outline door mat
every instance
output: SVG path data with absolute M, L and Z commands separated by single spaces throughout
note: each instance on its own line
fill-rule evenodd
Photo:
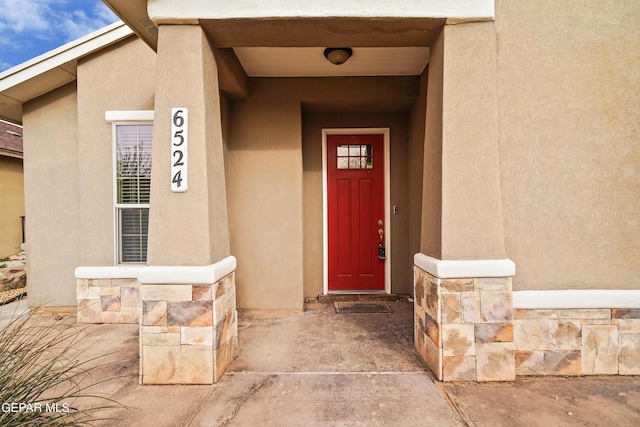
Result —
M 348 314 L 371 313 L 392 313 L 392 310 L 386 302 L 366 302 L 344 301 L 336 301 L 334 304 L 335 312 L 338 314 Z

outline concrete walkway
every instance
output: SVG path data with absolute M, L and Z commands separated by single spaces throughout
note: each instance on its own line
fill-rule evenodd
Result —
M 335 314 L 331 302 L 307 304 L 305 312 L 241 311 L 239 319 L 239 355 L 219 382 L 212 386 L 142 386 L 138 384 L 138 327 L 125 325 L 91 325 L 85 330 L 83 359 L 109 353 L 102 361 L 108 365 L 93 368 L 93 379 L 114 378 L 97 389 L 130 408 L 115 410 L 107 414 L 114 419 L 97 425 L 128 426 L 408 426 L 619 426 L 640 426 L 640 377 L 544 378 L 522 379 L 512 383 L 466 383 L 448 384 L 436 382 L 413 350 L 413 305 L 408 302 L 388 302 L 394 313 Z M 73 327 L 73 317 L 64 317 L 53 321 Z M 7 314 L 12 304 L 1 308 L 0 319 Z

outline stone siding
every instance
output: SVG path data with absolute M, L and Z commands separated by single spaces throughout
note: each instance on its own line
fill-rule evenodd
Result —
M 547 309 L 541 310 L 519 309 L 515 310 L 514 329 L 516 348 L 516 374 L 524 376 L 529 375 L 566 375 L 570 376 L 591 375 L 640 375 L 640 309 Z
M 77 279 L 77 323 L 138 324 L 140 319 L 140 299 L 139 292 L 140 286 L 136 278 L 123 279 L 119 278 L 116 279 Z
M 218 381 L 227 366 L 238 353 L 235 281 L 235 273 L 231 273 L 214 284 L 142 284 L 141 289 L 142 319 L 140 330 L 141 346 L 140 369 L 140 379 L 142 384 L 211 384 Z
M 486 278 L 440 279 L 415 266 L 414 290 L 415 294 L 414 329 L 416 350 L 440 381 L 511 381 L 517 376 L 565 375 L 569 376 L 592 375 L 640 375 L 640 309 L 513 309 L 511 278 Z
M 515 379 L 514 341 L 511 278 L 486 278 L 438 279 L 416 266 L 415 271 L 415 319 L 414 323 L 416 348 L 425 362 L 441 381 L 506 381 Z

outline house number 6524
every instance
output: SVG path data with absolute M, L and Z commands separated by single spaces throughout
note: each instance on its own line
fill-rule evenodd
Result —
M 188 108 L 172 108 L 171 113 L 171 190 L 174 192 L 186 192 L 188 185 L 188 158 L 187 154 L 188 142 Z

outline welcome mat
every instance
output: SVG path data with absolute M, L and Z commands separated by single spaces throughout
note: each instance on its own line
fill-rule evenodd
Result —
M 350 301 L 336 301 L 334 304 L 335 312 L 338 314 L 348 314 L 371 313 L 392 313 L 392 310 L 386 302 L 372 302 Z

